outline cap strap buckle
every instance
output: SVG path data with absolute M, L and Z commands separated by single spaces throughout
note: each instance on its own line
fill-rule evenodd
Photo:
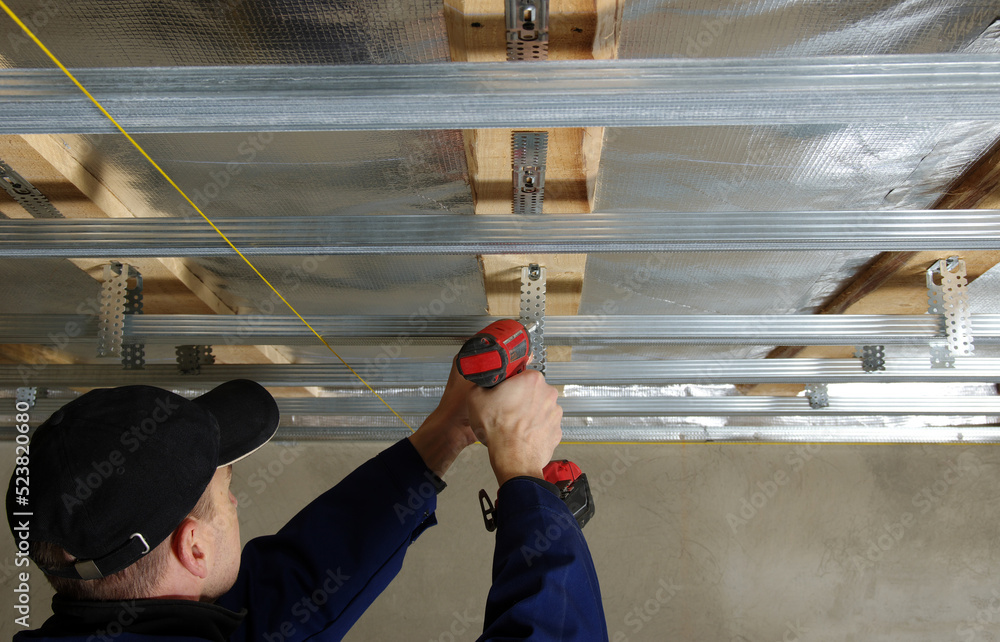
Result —
M 98 563 L 105 568 L 114 568 L 113 573 L 130 564 L 148 553 L 151 549 L 144 537 L 141 533 L 136 532 L 131 535 L 129 541 L 123 546 L 110 554 L 98 559 L 82 560 L 75 563 L 73 567 L 80 579 L 87 580 L 102 579 L 105 575 Z M 139 551 L 134 543 L 137 538 L 144 550 Z M 48 571 L 51 574 L 72 577 L 72 574 L 66 575 L 61 573 Z
M 136 532 L 131 535 L 130 538 L 138 538 L 143 545 L 145 550 L 140 553 L 140 555 L 145 555 L 150 551 L 150 547 L 141 533 Z
M 80 578 L 84 580 L 91 580 L 100 579 L 104 577 L 94 560 L 83 560 L 75 563 L 74 567 Z

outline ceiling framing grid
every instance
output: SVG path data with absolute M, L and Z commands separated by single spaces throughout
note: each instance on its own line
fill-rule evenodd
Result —
M 1000 121 L 1000 62 L 995 56 L 971 53 L 711 59 L 618 59 L 622 5 L 612 1 L 552 1 L 547 7 L 545 61 L 509 58 L 502 2 L 445 0 L 443 14 L 451 60 L 414 64 L 256 65 L 78 68 L 74 72 L 131 134 L 167 135 L 248 132 L 421 131 L 460 130 L 473 215 L 384 211 L 353 215 L 213 219 L 247 256 L 476 256 L 486 295 L 485 316 L 439 316 L 409 344 L 451 346 L 495 317 L 516 316 L 521 268 L 534 263 L 547 269 L 547 377 L 564 389 L 569 436 L 583 441 L 648 440 L 999 441 L 1000 402 L 981 387 L 964 396 L 832 398 L 819 408 L 797 394 L 805 384 L 878 383 L 984 384 L 990 390 L 1000 380 L 995 357 L 958 357 L 952 368 L 932 369 L 926 358 L 890 356 L 874 371 L 852 355 L 857 346 L 922 346 L 947 337 L 942 315 L 925 314 L 923 270 L 938 260 L 961 255 L 973 281 L 1000 261 L 999 146 L 987 153 L 929 209 L 602 212 L 595 208 L 605 137 L 610 128 L 852 125 L 930 123 L 944 128 L 968 121 Z M 96 341 L 97 315 L 0 313 L 0 379 L 7 388 L 39 388 L 39 408 L 53 407 L 75 389 L 140 381 L 200 390 L 229 377 L 255 378 L 278 390 L 288 426 L 309 417 L 320 423 L 295 434 L 331 439 L 383 438 L 391 428 L 376 399 L 353 395 L 360 384 L 342 369 L 299 359 L 288 348 L 316 341 L 297 318 L 271 315 L 247 325 L 245 312 L 231 303 L 225 283 L 211 283 L 191 260 L 227 257 L 232 251 L 201 220 L 142 216 L 147 204 L 108 184 L 61 145 L 58 135 L 115 133 L 113 126 L 56 70 L 12 66 L 0 70 L 0 88 L 5 102 L 0 157 L 11 163 L 7 176 L 30 175 L 39 195 L 48 196 L 66 218 L 5 208 L 0 223 L 0 260 L 65 259 L 96 279 L 106 263 L 125 257 L 155 289 L 142 314 L 126 315 L 122 327 L 124 345 L 216 345 L 218 362 L 190 375 L 163 363 L 128 371 L 73 351 Z M 812 315 L 579 315 L 589 255 L 603 253 L 822 251 L 882 251 Z M 406 416 L 428 413 L 434 399 L 413 389 L 443 384 L 448 364 L 438 358 L 374 371 L 371 381 Z M 512 135 L 527 131 L 546 141 L 542 212 L 512 214 Z M 636 346 L 778 346 L 765 358 L 585 360 L 577 348 Z M 335 346 L 377 346 L 399 335 L 412 317 L 309 315 L 310 322 Z M 645 421 L 668 417 L 801 418 L 802 425 L 697 428 Z M 823 423 L 828 417 L 896 417 L 963 418 L 951 424 L 868 429 Z M 1000 315 L 974 314 L 970 328 L 978 347 L 1000 343 Z M 665 386 L 739 384 L 731 392 L 702 398 L 671 397 Z

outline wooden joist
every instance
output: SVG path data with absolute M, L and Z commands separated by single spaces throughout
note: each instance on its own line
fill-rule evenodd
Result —
M 546 313 L 562 315 L 576 314 L 579 308 L 587 256 L 579 255 L 521 255 L 485 256 L 480 258 L 490 315 L 518 316 L 521 267 L 535 262 L 547 269 Z M 602 127 L 536 130 L 548 132 L 548 142 L 543 213 L 592 212 L 604 132 Z M 568 60 L 616 57 L 619 2 L 602 0 L 551 0 L 549 7 L 549 33 L 548 56 L 549 60 Z M 477 214 L 511 213 L 512 203 L 511 142 L 513 129 L 465 130 L 464 135 L 470 183 Z M 446 0 L 445 10 L 452 60 L 457 61 L 498 62 L 507 60 L 504 3 L 493 0 Z M 569 360 L 569 347 L 548 350 L 549 360 Z M 534 64 L 530 62 L 510 62 L 509 64 Z
M 45 186 L 46 190 L 40 190 L 66 218 L 111 218 L 134 217 L 145 205 L 115 192 L 79 162 L 56 136 L 35 135 L 0 137 L 0 156 L 35 186 Z M 158 259 L 108 256 L 106 260 L 70 259 L 71 263 L 95 279 L 94 294 L 98 294 L 104 266 L 110 260 L 117 260 L 135 266 L 143 276 L 143 310 L 148 314 L 236 314 L 235 306 L 228 303 L 190 268 L 186 260 L 170 258 Z M 291 363 L 292 359 L 278 346 L 212 346 L 217 363 Z M 15 363 L 71 363 L 76 360 L 68 353 L 35 346 L 3 346 L 0 350 L 0 359 Z M 31 218 L 30 214 L 10 199 L 4 202 L 3 213 L 12 218 Z M 280 391 L 287 396 L 314 395 L 315 390 L 294 388 Z
M 933 252 L 887 252 L 880 255 L 820 310 L 820 314 L 924 314 L 927 310 L 925 271 L 937 260 L 951 256 L 959 256 L 965 260 L 968 279 L 970 283 L 1000 262 L 1000 252 L 944 250 Z M 1000 207 L 1000 140 L 996 145 L 964 173 L 947 191 L 935 206 L 946 218 L 948 209 L 995 209 Z M 848 358 L 854 354 L 849 347 L 797 346 L 780 346 L 769 353 L 768 358 Z M 797 394 L 804 387 L 783 385 L 759 385 L 740 387 L 745 394 L 773 396 Z

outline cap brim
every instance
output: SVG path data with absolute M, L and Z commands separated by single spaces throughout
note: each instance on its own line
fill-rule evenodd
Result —
M 219 467 L 231 464 L 253 453 L 273 437 L 278 427 L 279 415 L 277 404 L 268 391 L 254 381 L 240 379 L 224 383 L 192 401 L 211 413 L 217 420 L 220 430 Z

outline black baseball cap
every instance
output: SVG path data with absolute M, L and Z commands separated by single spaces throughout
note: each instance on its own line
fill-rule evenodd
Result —
M 30 442 L 28 495 L 16 493 L 16 469 L 7 493 L 8 520 L 16 541 L 49 542 L 60 546 L 77 559 L 73 566 L 41 569 L 50 575 L 80 579 L 98 579 L 125 569 L 166 539 L 196 505 L 218 468 L 226 466 L 256 451 L 274 435 L 280 418 L 275 400 L 261 385 L 248 380 L 233 380 L 191 400 L 153 386 L 130 386 L 93 390 L 68 403 L 37 428 Z

